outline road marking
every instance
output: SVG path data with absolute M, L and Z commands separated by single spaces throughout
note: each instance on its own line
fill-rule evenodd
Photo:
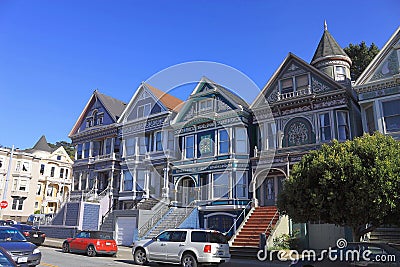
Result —
M 41 262 L 39 266 L 44 265 L 42 266 L 53 267 L 59 267 L 56 265 L 45 263 L 42 262 L 42 264 Z

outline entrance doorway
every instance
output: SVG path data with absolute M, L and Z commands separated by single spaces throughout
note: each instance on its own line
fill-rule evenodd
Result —
M 181 179 L 178 183 L 177 193 L 178 195 L 178 201 L 182 206 L 186 206 L 190 204 L 191 202 L 195 200 L 195 185 L 194 180 L 190 177 L 186 177 Z
M 256 178 L 260 180 L 258 184 L 259 186 L 256 191 L 256 196 L 258 200 L 260 206 L 275 206 L 277 201 L 278 196 L 282 189 L 284 180 L 286 179 L 284 175 L 280 175 L 280 174 L 276 172 L 274 173 L 270 173 L 266 176 L 262 177 L 262 173 Z

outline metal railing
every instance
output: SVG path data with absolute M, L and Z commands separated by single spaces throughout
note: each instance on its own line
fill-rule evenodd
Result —
M 161 209 L 156 212 L 143 226 L 138 229 L 138 233 L 139 237 L 143 237 L 160 219 L 164 217 L 164 216 L 170 209 L 171 208 L 167 205 L 165 205 L 161 207 Z
M 224 232 L 224 235 L 226 235 L 236 226 L 237 226 L 237 222 L 241 217 L 243 214 L 243 221 L 245 220 L 246 216 L 246 212 L 247 208 L 251 205 L 252 201 L 253 200 L 249 201 L 243 210 L 239 215 L 234 221 L 232 225 L 228 230 L 229 231 Z M 237 227 L 235 228 L 237 229 Z M 233 234 L 232 236 L 234 236 Z
M 278 215 L 279 217 L 279 211 L 277 210 L 274 215 L 267 227 L 265 231 L 264 230 L 264 234 L 267 234 L 268 232 L 268 231 L 272 230 L 272 225 L 274 221 L 276 216 Z

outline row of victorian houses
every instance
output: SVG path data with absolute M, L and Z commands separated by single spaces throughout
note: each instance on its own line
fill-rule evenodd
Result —
M 146 83 L 141 84 L 130 101 L 126 103 L 105 95 L 96 90 L 90 98 L 69 135 L 76 149 L 72 180 L 70 201 L 61 211 L 56 224 L 64 226 L 77 226 L 82 229 L 91 227 L 114 231 L 118 243 L 130 245 L 133 240 L 156 235 L 162 229 L 173 227 L 195 227 L 220 230 L 232 236 L 231 242 L 233 246 L 258 246 L 260 233 L 272 234 L 292 231 L 297 228 L 307 247 L 325 247 L 319 240 L 332 243 L 337 236 L 344 236 L 348 234 L 345 229 L 318 223 L 294 224 L 287 218 L 279 215 L 276 208 L 277 197 L 294 164 L 298 162 L 304 154 L 334 139 L 344 141 L 359 136 L 364 132 L 372 133 L 378 131 L 399 138 L 400 128 L 400 27 L 356 82 L 350 80 L 351 60 L 331 35 L 326 26 L 310 64 L 290 52 L 251 105 L 233 92 L 235 88 L 228 89 L 205 77 L 201 78 L 187 100 L 183 101 Z M 327 233 L 335 233 L 324 238 L 314 236 Z M 93 215 L 96 219 L 93 225 Z

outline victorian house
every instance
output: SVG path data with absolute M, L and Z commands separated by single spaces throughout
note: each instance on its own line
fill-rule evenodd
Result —
M 33 148 L 24 150 L 18 149 L 0 147 L 0 185 L 1 199 L 7 202 L 9 205 L 1 210 L 1 219 L 12 219 L 18 222 L 26 222 L 29 216 L 35 212 L 48 213 L 56 213 L 69 195 L 71 184 L 72 162 L 68 155 L 63 147 L 51 148 L 48 144 L 45 137 L 43 135 Z
M 178 207 L 195 207 L 198 212 L 198 226 L 202 228 L 217 229 L 223 232 L 228 232 L 232 235 L 236 230 L 235 226 L 239 224 L 237 217 L 249 202 L 251 197 L 247 190 L 251 173 L 249 162 L 249 155 L 250 151 L 249 136 L 251 121 L 251 115 L 248 104 L 241 98 L 229 90 L 205 77 L 203 77 L 181 109 L 172 123 L 175 135 L 177 156 L 176 160 L 172 161 L 172 204 Z
M 118 197 L 120 174 L 121 170 L 120 165 L 120 140 L 118 137 L 118 132 L 117 121 L 125 108 L 126 104 L 121 101 L 103 94 L 95 90 L 78 118 L 69 135 L 73 144 L 76 148 L 75 160 L 73 166 L 73 188 L 70 197 L 70 201 L 80 201 L 90 200 L 99 202 L 102 216 L 118 204 Z
M 171 160 L 175 159 L 176 153 L 173 132 L 170 127 L 170 123 L 182 105 L 181 100 L 146 83 L 142 83 L 137 90 L 118 121 L 121 132 L 120 137 L 123 149 L 121 167 L 121 181 L 118 194 L 119 210 L 114 210 L 110 220 L 116 233 L 117 243 L 131 245 L 132 241 L 146 234 L 169 209 L 170 167 Z
M 40 166 L 36 191 L 36 200 L 34 206 L 35 212 L 39 212 L 43 214 L 54 214 L 58 212 L 62 204 L 68 199 L 72 184 L 72 167 L 73 161 L 62 146 L 55 148 L 51 148 L 48 144 L 45 136 L 42 136 L 32 149 L 25 150 L 36 157 L 40 158 L 39 162 Z
M 400 138 L 400 49 L 400 28 L 398 28 L 379 53 L 360 76 L 354 84 L 354 88 L 357 92 L 361 109 L 363 128 L 364 132 L 372 134 L 373 132 L 378 131 L 384 134 L 388 134 L 399 140 Z
M 293 164 L 299 162 L 302 156 L 312 150 L 317 149 L 323 144 L 335 139 L 343 142 L 361 134 L 360 113 L 355 92 L 351 89 L 350 74 L 350 59 L 328 31 L 326 25 L 324 32 L 310 64 L 290 52 L 250 107 L 254 113 L 253 123 L 256 128 L 257 138 L 256 148 L 252 162 L 252 169 L 253 175 L 249 191 L 255 192 L 253 196 L 256 210 L 266 206 L 265 214 L 270 221 L 264 224 L 260 222 L 258 231 L 246 230 L 246 224 L 242 230 L 249 241 L 246 243 L 255 245 L 254 239 L 258 240 L 258 235 L 263 232 L 268 236 L 273 225 L 277 223 L 276 201 L 284 180 L 288 178 Z M 299 225 L 299 229 L 305 246 L 314 248 L 325 246 L 316 240 L 323 240 L 330 244 L 334 241 L 326 237 L 313 238 L 313 225 Z M 234 243 L 245 244 L 240 232 Z M 332 232 L 327 228 L 318 228 L 321 234 Z M 252 220 L 250 216 L 249 220 L 250 224 Z M 286 224 L 290 227 L 287 220 Z

